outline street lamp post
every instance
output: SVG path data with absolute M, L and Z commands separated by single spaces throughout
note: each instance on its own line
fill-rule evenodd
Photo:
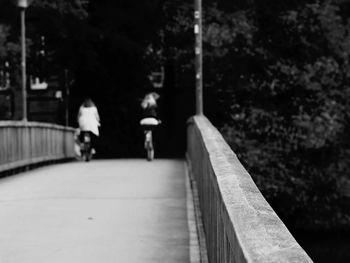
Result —
M 25 13 L 27 6 L 28 8 L 28 4 L 27 0 L 18 0 L 16 5 L 20 8 L 21 20 L 21 64 L 22 84 L 22 119 L 23 121 L 27 121 L 27 101 L 26 82 L 26 44 L 25 23 Z
M 194 27 L 195 39 L 195 64 L 196 92 L 196 114 L 199 115 L 203 115 L 203 77 L 202 70 L 203 72 L 202 63 L 203 65 L 202 58 L 202 1 L 200 0 L 195 0 L 195 8 L 194 13 L 195 23 Z
M 70 92 L 68 78 L 68 69 L 65 69 L 64 73 L 65 85 L 65 117 L 65 124 L 68 128 L 69 124 L 69 100 Z

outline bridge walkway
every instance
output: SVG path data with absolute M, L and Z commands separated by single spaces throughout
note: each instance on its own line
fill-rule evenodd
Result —
M 154 262 L 182 263 L 190 262 L 189 235 L 188 204 L 186 196 L 186 174 L 184 160 L 156 160 L 152 162 L 133 160 L 94 160 L 90 163 L 76 162 L 47 166 L 9 177 L 0 179 L 0 262 L 10 263 L 36 262 L 66 263 L 113 262 L 143 263 Z

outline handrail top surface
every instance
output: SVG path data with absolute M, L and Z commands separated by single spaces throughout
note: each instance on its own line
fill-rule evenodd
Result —
M 24 121 L 1 121 L 0 119 L 0 128 L 3 127 L 37 127 L 48 128 L 64 130 L 71 131 L 75 131 L 76 129 L 72 127 L 68 126 L 64 126 L 56 124 L 40 122 Z
M 210 161 L 210 166 L 217 180 L 218 190 L 231 222 L 233 229 L 236 234 L 245 256 L 248 262 L 313 262 L 310 258 L 297 242 L 260 192 L 250 175 L 243 166 L 231 148 L 226 142 L 220 133 L 204 115 L 197 115 L 190 118 L 188 122 L 189 125 L 196 125 L 200 133 Z

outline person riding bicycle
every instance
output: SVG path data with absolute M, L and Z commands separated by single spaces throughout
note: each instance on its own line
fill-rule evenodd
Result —
M 161 123 L 157 116 L 157 112 L 156 111 L 157 107 L 157 103 L 156 101 L 159 97 L 160 96 L 156 93 L 152 92 L 152 93 L 147 94 L 144 98 L 141 104 L 141 106 L 143 109 L 143 117 L 140 122 L 141 125 L 144 131 L 145 138 L 144 145 L 145 150 L 146 148 L 147 154 L 147 159 L 148 161 L 152 161 L 154 157 L 154 148 L 152 136 L 152 132 L 156 126 L 160 124 Z
M 91 138 L 92 152 L 95 153 L 96 140 L 99 135 L 100 118 L 98 112 L 97 108 L 93 101 L 89 98 L 86 98 L 82 104 L 79 109 L 78 118 L 78 122 L 80 130 L 80 134 L 79 137 L 80 141 L 82 141 L 84 133 L 88 132 L 91 136 Z

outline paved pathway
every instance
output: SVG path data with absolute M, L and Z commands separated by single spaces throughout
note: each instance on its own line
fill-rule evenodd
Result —
M 87 263 L 91 262 L 102 263 L 131 263 L 138 262 L 142 263 L 155 262 L 184 263 L 189 262 L 189 239 L 186 206 L 185 168 L 183 161 L 157 160 L 150 162 L 143 160 L 94 160 L 89 163 L 75 162 L 44 167 L 0 180 L 0 263 Z

